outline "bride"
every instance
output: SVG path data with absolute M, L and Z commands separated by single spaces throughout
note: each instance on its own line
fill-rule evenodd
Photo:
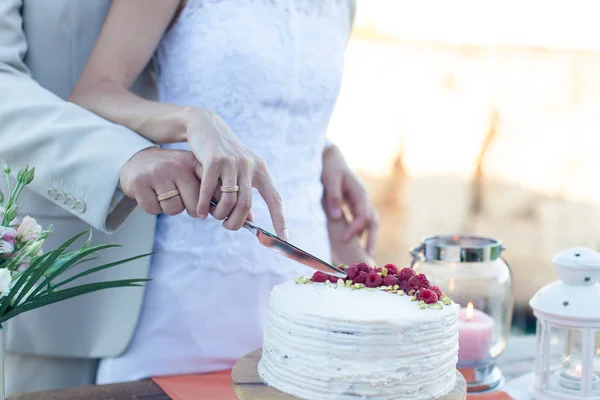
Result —
M 326 142 L 325 134 L 340 88 L 346 43 L 350 34 L 354 5 L 352 0 L 113 0 L 111 9 L 94 50 L 70 100 L 107 119 L 126 126 L 161 146 L 193 152 L 199 162 L 198 182 L 165 182 L 155 204 L 140 204 L 148 213 L 159 214 L 150 274 L 141 315 L 132 342 L 120 357 L 102 360 L 97 377 L 98 384 L 134 380 L 160 375 L 198 373 L 230 368 L 238 358 L 261 345 L 270 290 L 275 285 L 310 271 L 258 245 L 255 238 L 247 232 L 236 232 L 248 218 L 323 259 L 331 259 L 326 220 L 342 218 L 341 203 L 347 204 L 354 216 L 342 239 L 367 235 L 367 251 L 373 250 L 378 220 L 361 184 L 350 170 L 337 147 Z M 160 102 L 145 100 L 128 91 L 136 78 L 151 60 L 156 68 Z M 120 186 L 124 194 L 133 197 L 132 189 L 123 179 Z M 216 207 L 209 206 L 212 198 L 219 200 Z

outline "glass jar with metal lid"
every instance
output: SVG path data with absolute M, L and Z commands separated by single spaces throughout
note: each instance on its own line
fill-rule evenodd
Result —
M 469 235 L 438 235 L 424 238 L 420 245 L 410 250 L 413 257 L 412 267 L 418 272 L 426 274 L 432 284 L 436 285 L 454 301 L 461 305 L 459 329 L 459 358 L 458 367 L 466 378 L 469 392 L 479 392 L 497 388 L 504 380 L 501 371 L 496 367 L 494 361 L 505 349 L 511 327 L 513 306 L 512 281 L 510 267 L 502 257 L 504 247 L 500 241 L 492 238 Z

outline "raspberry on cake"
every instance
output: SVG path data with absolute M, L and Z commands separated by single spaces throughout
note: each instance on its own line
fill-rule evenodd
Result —
M 365 284 L 366 282 L 366 280 L 369 274 L 367 272 L 361 271 L 355 277 L 353 280 L 353 283 Z
M 432 304 L 437 302 L 439 298 L 435 292 L 429 289 L 420 289 L 417 295 L 417 299 L 421 301 L 423 301 L 427 304 Z
M 366 279 L 365 286 L 369 288 L 375 288 L 380 286 L 383 282 L 382 276 L 374 272 L 373 272 L 368 275 Z
M 427 290 L 430 286 L 429 280 L 427 278 L 424 274 L 418 274 L 420 275 L 415 275 L 411 277 L 408 281 L 408 284 L 410 288 L 416 291 L 423 288 Z
M 369 273 L 373 271 L 373 268 L 368 265 L 369 264 L 363 263 L 358 263 L 360 264 L 356 264 L 356 266 L 358 269 L 367 273 Z
M 384 267 L 387 269 L 388 273 L 388 274 L 397 275 L 399 272 L 396 266 L 397 265 L 391 264 L 386 264 Z
M 436 293 L 436 294 L 438 297 L 438 299 L 441 299 L 443 295 L 443 293 L 439 287 L 437 286 L 431 286 L 430 289 L 431 290 Z
M 346 272 L 348 279 L 352 280 L 357 276 L 360 271 L 360 269 L 356 266 L 351 266 L 344 272 Z
M 399 284 L 400 280 L 399 279 L 396 275 L 392 275 L 388 274 L 388 275 L 384 277 L 383 282 L 384 285 L 387 286 L 393 286 Z
M 412 277 L 416 275 L 416 272 L 411 268 L 406 267 L 401 270 L 399 274 L 399 277 L 401 281 L 407 281 Z

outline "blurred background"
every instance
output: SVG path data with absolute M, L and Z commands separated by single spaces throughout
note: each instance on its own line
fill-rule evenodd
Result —
M 600 163 L 600 25 L 595 21 L 596 7 L 592 1 L 565 0 L 516 2 L 368 0 L 359 2 L 355 29 L 346 53 L 346 66 L 341 95 L 328 134 L 341 148 L 352 167 L 361 174 L 381 216 L 381 232 L 375 258 L 378 262 L 406 264 L 411 260 L 407 250 L 428 234 L 469 233 L 488 235 L 502 240 L 507 248 L 505 255 L 513 271 L 515 298 L 514 330 L 532 333 L 536 326 L 527 301 L 540 287 L 556 279 L 550 260 L 554 253 L 565 248 L 580 245 L 600 249 L 600 182 L 597 177 Z

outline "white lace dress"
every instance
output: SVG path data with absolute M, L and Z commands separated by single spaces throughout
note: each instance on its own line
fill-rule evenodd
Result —
M 350 29 L 349 0 L 189 0 L 179 19 L 162 40 L 157 53 L 160 95 L 163 102 L 203 107 L 215 111 L 253 152 L 265 159 L 283 198 L 291 242 L 325 259 L 330 258 L 325 216 L 320 203 L 322 192 L 320 180 L 325 133 L 341 84 L 344 52 Z M 150 276 L 140 320 L 130 346 L 119 358 L 102 360 L 97 378 L 98 384 L 134 380 L 160 375 L 198 373 L 227 369 L 241 356 L 261 346 L 270 292 L 275 284 L 312 272 L 259 245 L 255 237 L 247 231 L 230 232 L 223 228 L 219 221 L 192 219 L 186 213 L 173 217 L 159 215 Z M 256 223 L 265 229 L 274 230 L 265 204 L 255 190 L 253 201 L 253 211 Z M 185 144 L 168 146 L 188 149 Z

